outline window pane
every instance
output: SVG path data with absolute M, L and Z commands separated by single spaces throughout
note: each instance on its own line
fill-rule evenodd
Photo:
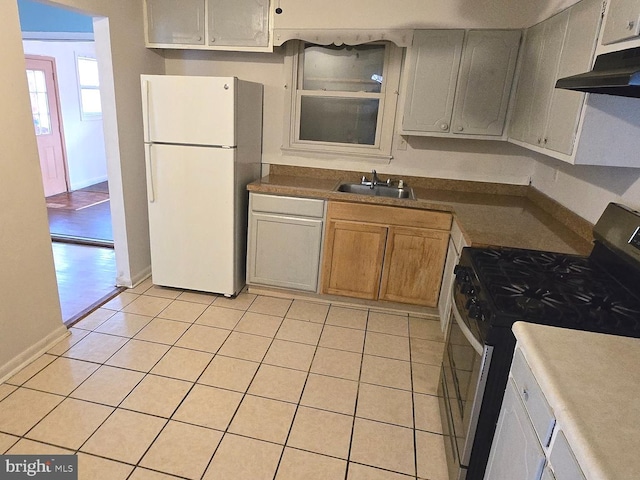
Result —
M 99 82 L 97 60 L 89 58 L 82 57 L 78 57 L 77 61 L 78 67 L 78 72 L 80 84 L 82 86 L 86 86 L 99 87 Z
M 359 99 L 303 96 L 301 100 L 300 125 L 300 140 L 341 143 L 374 145 L 375 143 L 379 103 L 379 99 Z
M 46 85 L 44 71 L 38 70 L 27 70 L 27 74 L 33 120 L 36 135 L 42 135 L 51 133 L 51 121 L 50 117 Z
M 319 46 L 311 44 L 306 44 L 304 50 L 303 79 L 302 85 L 304 90 L 313 90 L 363 92 L 370 92 L 379 93 L 381 89 L 384 62 L 385 46 L 381 45 L 339 46 Z
M 35 77 L 36 91 L 39 92 L 45 92 L 47 91 L 44 73 L 44 71 L 40 70 L 35 70 L 34 73 Z
M 101 114 L 101 108 L 100 91 L 96 89 L 81 89 L 81 97 L 83 113 L 88 114 Z

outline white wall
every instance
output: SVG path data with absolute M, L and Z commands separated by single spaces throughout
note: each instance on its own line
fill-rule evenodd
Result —
M 76 67 L 76 56 L 83 56 L 96 58 L 96 54 L 94 42 L 50 41 L 38 41 L 31 40 L 23 42 L 25 53 L 29 54 L 54 57 L 57 77 L 61 112 L 63 119 L 65 149 L 71 190 L 75 190 L 107 180 L 107 174 L 102 117 L 82 119 L 79 92 L 79 85 Z
M 640 211 L 640 168 L 578 166 L 570 165 L 542 155 L 537 155 L 532 178 L 532 185 L 542 192 L 549 196 L 592 223 L 596 222 L 609 202 L 615 202 L 623 204 Z M 610 149 L 615 149 L 616 145 L 610 145 Z
M 527 184 L 532 173 L 533 161 L 525 150 L 504 142 L 412 137 L 404 146 L 399 136 L 395 138 L 392 150 L 393 160 L 384 163 L 339 157 L 283 153 L 281 149 L 283 135 L 284 115 L 287 75 L 284 62 L 284 47 L 270 54 L 188 51 L 165 51 L 166 73 L 182 75 L 229 75 L 264 84 L 263 163 L 294 165 L 321 168 L 368 171 L 374 168 L 382 174 L 406 175 L 523 184 Z
M 0 17 L 0 34 L 2 74 L 0 78 L 0 89 L 3 98 L 0 113 L 0 143 L 2 147 L 0 158 L 0 204 L 0 263 L 3 273 L 0 277 L 0 382 L 15 368 L 35 354 L 50 341 L 66 332 L 63 325 L 57 291 L 55 272 L 36 142 L 31 115 L 17 7 L 16 2 L 3 2 L 2 13 Z

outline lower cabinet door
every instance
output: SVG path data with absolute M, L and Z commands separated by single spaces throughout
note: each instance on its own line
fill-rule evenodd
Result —
M 388 236 L 379 298 L 383 300 L 422 305 L 436 308 L 438 300 L 442 278 L 442 274 L 447 253 L 449 233 L 445 231 L 408 227 L 390 226 Z
M 515 385 L 509 379 L 500 413 L 488 463 L 485 473 L 484 480 L 504 480 L 508 479 L 529 480 L 540 480 L 545 464 L 545 457 L 527 413 L 517 393 Z
M 326 232 L 325 247 L 322 271 L 322 293 L 340 295 L 366 299 L 378 299 L 380 280 L 388 227 L 374 224 L 336 220 L 329 220 Z
M 248 283 L 253 284 L 260 284 L 316 292 L 317 290 L 323 223 L 322 219 L 299 218 L 273 214 L 255 213 L 250 214 L 250 231 L 248 249 Z

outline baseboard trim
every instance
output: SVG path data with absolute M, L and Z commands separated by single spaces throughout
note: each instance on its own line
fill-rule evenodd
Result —
M 62 325 L 51 333 L 15 357 L 3 366 L 0 366 L 0 384 L 10 378 L 17 373 L 23 368 L 45 353 L 61 340 L 71 334 L 65 325 Z

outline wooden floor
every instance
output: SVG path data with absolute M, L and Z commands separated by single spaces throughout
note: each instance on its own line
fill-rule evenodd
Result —
M 59 295 L 62 309 L 63 320 L 68 324 L 85 315 L 122 290 L 115 287 L 116 272 L 108 188 L 107 181 L 72 192 L 67 192 L 46 198 L 56 271 Z
M 123 289 L 115 288 L 116 271 L 114 249 L 99 247 L 57 242 L 52 242 L 61 309 L 64 323 L 70 323 L 83 316 Z
M 113 238 L 108 188 L 107 181 L 73 192 L 67 192 L 46 198 L 50 232 L 54 240 L 65 241 L 76 241 L 81 243 L 96 244 L 103 246 L 113 246 Z

